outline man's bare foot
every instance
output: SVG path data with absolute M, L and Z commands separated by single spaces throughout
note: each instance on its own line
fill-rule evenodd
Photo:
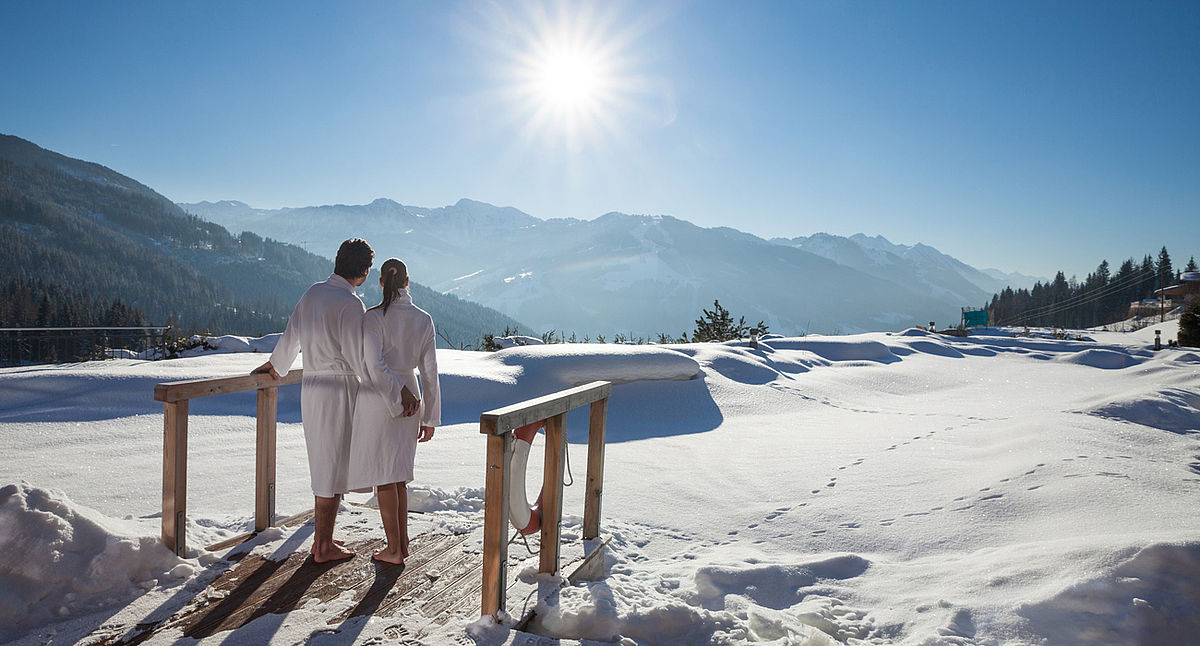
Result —
M 338 539 L 333 539 L 333 543 L 337 546 L 344 546 L 346 541 Z M 316 543 L 310 548 L 310 554 L 315 556 L 317 552 Z
M 372 560 L 378 562 L 399 565 L 404 563 L 404 560 L 407 555 L 399 551 L 394 550 L 390 548 L 386 548 L 373 553 Z
M 315 563 L 322 563 L 351 559 L 355 554 L 354 552 L 345 550 L 336 543 L 320 550 L 315 544 L 310 552 Z

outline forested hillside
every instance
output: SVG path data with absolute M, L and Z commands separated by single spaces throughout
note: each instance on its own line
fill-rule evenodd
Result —
M 1156 259 L 1147 254 L 1140 263 L 1131 258 L 1125 260 L 1114 274 L 1106 259 L 1080 283 L 1074 276 L 1069 281 L 1061 270 L 1052 281 L 1044 284 L 1039 281 L 1032 289 L 1006 289 L 993 297 L 988 307 L 990 322 L 995 325 L 1019 325 L 1082 328 L 1100 326 L 1127 319 L 1131 302 L 1154 297 L 1155 290 L 1176 284 L 1177 274 L 1167 250 L 1164 246 Z M 1196 272 L 1196 264 L 1193 256 L 1183 270 Z
M 58 155 L 17 137 L 0 135 L 0 264 L 6 295 L 21 293 L 17 286 L 41 285 L 43 294 L 77 303 L 78 314 L 67 318 L 75 325 L 106 324 L 106 312 L 117 300 L 152 324 L 172 323 L 179 333 L 206 332 L 225 334 L 261 335 L 282 330 L 296 300 L 309 285 L 328 276 L 333 266 L 330 260 L 249 232 L 234 236 L 224 228 L 191 215 L 142 184 L 102 166 Z M 515 321 L 485 308 L 432 292 L 418 295 L 417 302 L 432 313 L 444 334 L 458 344 L 477 344 L 483 333 L 516 325 Z M 0 325 L 20 325 L 29 318 L 23 313 L 19 320 L 6 316 Z M 0 311 L 15 314 L 15 305 L 6 305 Z

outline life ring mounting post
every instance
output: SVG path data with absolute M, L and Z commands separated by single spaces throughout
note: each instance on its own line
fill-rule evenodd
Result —
M 508 527 L 514 506 L 533 513 L 527 499 L 516 502 L 516 496 L 524 497 L 524 471 L 518 474 L 513 467 L 514 457 L 521 443 L 527 460 L 529 447 L 538 428 L 544 428 L 546 441 L 539 523 L 535 525 L 530 517 L 520 529 L 535 533 L 540 529 L 541 543 L 539 572 L 555 573 L 559 570 L 563 484 L 566 458 L 566 418 L 569 410 L 589 406 L 587 474 L 583 530 L 583 538 L 587 540 L 599 537 L 599 518 L 603 487 L 604 448 L 608 401 L 612 391 L 611 382 L 597 381 L 483 413 L 480 418 L 480 432 L 487 436 L 487 453 L 485 477 L 482 614 L 495 616 L 504 610 L 507 575 Z

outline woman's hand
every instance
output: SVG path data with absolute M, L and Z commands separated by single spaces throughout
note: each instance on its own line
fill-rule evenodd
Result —
M 433 438 L 435 427 L 431 426 L 426 426 L 422 425 L 419 430 L 418 439 L 419 442 L 424 442 L 428 441 Z
M 401 395 L 403 410 L 402 416 L 407 417 L 411 416 L 418 412 L 420 403 L 420 399 L 411 393 L 407 386 L 403 386 Z

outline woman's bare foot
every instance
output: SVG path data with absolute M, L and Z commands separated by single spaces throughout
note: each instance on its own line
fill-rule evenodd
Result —
M 385 548 L 372 554 L 372 560 L 383 563 L 387 563 L 397 565 L 403 564 L 407 554 L 391 548 Z
M 345 550 L 337 542 L 327 547 L 320 549 L 315 544 L 309 551 L 315 563 L 321 563 L 337 561 L 349 559 L 356 555 L 354 552 Z

